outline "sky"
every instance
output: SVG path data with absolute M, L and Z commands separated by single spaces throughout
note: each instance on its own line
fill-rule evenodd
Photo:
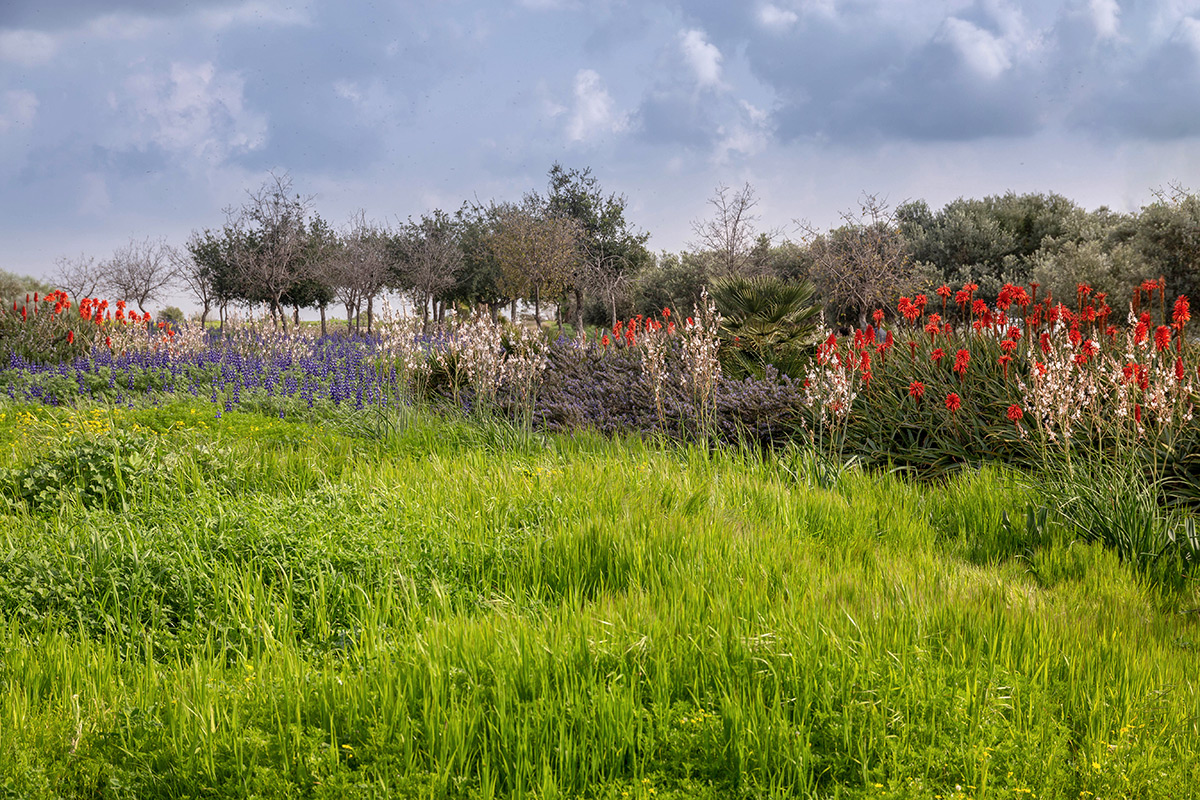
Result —
M 465 200 L 516 200 L 529 190 L 544 190 L 550 165 L 591 169 L 604 190 L 627 197 L 626 216 L 656 251 L 685 249 L 718 184 L 754 186 L 761 226 L 793 235 L 800 219 L 827 228 L 869 192 L 894 205 L 918 198 L 937 208 L 955 199 L 1015 192 L 1058 192 L 1087 207 L 1134 211 L 1171 183 L 1200 189 L 1200 0 L 431 0 L 422 3 L 393 0 L 1 0 L 0 5 L 0 269 L 46 278 L 59 258 L 86 255 L 102 260 L 131 239 L 159 237 L 180 246 L 192 230 L 217 226 L 273 173 L 285 173 L 325 219 L 338 226 L 361 208 L 369 219 L 389 224 L 439 208 L 452 212 Z

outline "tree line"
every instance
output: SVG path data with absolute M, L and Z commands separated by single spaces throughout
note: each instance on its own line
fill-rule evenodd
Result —
M 377 301 L 384 291 L 400 292 L 427 327 L 443 320 L 448 310 L 481 308 L 516 319 L 518 302 L 526 303 L 539 325 L 548 317 L 563 323 L 609 325 L 637 314 L 652 315 L 666 307 L 690 309 L 703 287 L 725 276 L 769 277 L 785 283 L 809 283 L 831 325 L 863 325 L 874 308 L 891 306 L 898 296 L 942 284 L 978 284 L 977 298 L 993 299 L 1004 283 L 1039 284 L 1042 292 L 1070 301 L 1079 282 L 1123 299 L 1145 278 L 1165 277 L 1173 292 L 1200 296 L 1200 198 L 1180 186 L 1169 187 L 1136 212 L 1088 211 L 1060 194 L 1017 193 L 954 201 L 935 211 L 919 199 L 891 207 L 877 196 L 867 195 L 833 227 L 823 230 L 797 219 L 790 231 L 761 228 L 754 188 L 719 186 L 709 201 L 709 215 L 693 222 L 693 240 L 679 253 L 648 251 L 649 235 L 626 220 L 627 198 L 604 190 L 590 169 L 569 169 L 554 163 L 544 192 L 531 191 L 517 202 L 468 202 L 452 213 L 438 209 L 392 225 L 372 221 L 361 211 L 337 229 L 315 211 L 313 198 L 297 194 L 288 175 L 274 175 L 240 205 L 226 209 L 223 224 L 194 231 L 182 248 L 159 240 L 131 241 L 101 263 L 87 256 L 60 260 L 52 283 L 77 298 L 101 293 L 145 309 L 172 287 L 185 286 L 197 303 L 202 323 L 214 314 L 223 325 L 231 308 L 242 305 L 264 309 L 281 328 L 297 324 L 301 309 L 317 310 L 325 333 L 329 308 L 344 310 L 348 330 L 371 331 Z M 53 287 L 0 271 L 0 297 L 13 300 L 26 291 Z

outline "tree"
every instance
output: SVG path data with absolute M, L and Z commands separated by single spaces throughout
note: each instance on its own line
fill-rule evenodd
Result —
M 365 212 L 360 210 L 351 219 L 340 236 L 338 246 L 330 253 L 329 264 L 334 294 L 347 308 L 347 331 L 360 329 L 359 318 L 365 304 L 367 315 L 367 333 L 371 332 L 373 320 L 373 301 L 388 283 L 392 275 L 389 248 L 389 233 L 382 227 L 366 219 Z
M 436 208 L 432 213 L 423 215 L 417 221 L 410 218 L 393 241 L 395 255 L 393 272 L 396 285 L 408 293 L 415 309 L 420 307 L 423 328 L 428 330 L 430 319 L 430 306 L 440 295 L 454 288 L 463 262 L 463 254 L 458 238 L 458 228 L 455 219 Z
M 495 232 L 491 238 L 491 245 L 501 271 L 503 288 L 512 296 L 529 298 L 534 302 L 535 321 L 541 326 L 540 304 L 542 297 L 558 297 L 570 283 L 577 258 L 576 248 L 579 237 L 578 224 L 571 218 L 548 215 L 529 197 L 520 207 L 508 207 L 502 212 Z
M 116 299 L 135 303 L 142 313 L 147 313 L 146 305 L 159 297 L 162 291 L 172 285 L 177 278 L 177 257 L 165 240 L 148 238 L 141 241 L 132 240 L 127 244 L 116 249 L 112 257 L 101 266 L 101 286 Z
M 835 319 L 865 327 L 869 313 L 919 285 L 924 277 L 920 268 L 911 259 L 888 206 L 875 195 L 863 194 L 858 212 L 843 212 L 841 226 L 823 234 L 806 222 L 798 223 L 813 260 L 811 279 Z
M 97 268 L 94 257 L 89 257 L 81 254 L 76 258 L 62 257 L 56 260 L 56 271 L 52 277 L 56 285 L 73 297 L 76 302 L 86 297 L 93 297 L 101 286 L 101 271 Z
M 502 288 L 503 277 L 490 239 L 496 232 L 505 207 L 492 202 L 486 205 L 477 202 L 464 204 L 455 215 L 454 222 L 462 260 L 453 286 L 441 293 L 445 300 L 464 303 L 472 307 L 482 304 L 487 305 L 494 320 L 500 309 L 514 301 L 514 296 L 509 294 Z
M 223 326 L 225 308 L 233 294 L 230 282 L 232 277 L 226 237 L 213 233 L 209 228 L 202 232 L 193 230 L 182 251 L 176 251 L 176 270 L 180 279 L 201 306 L 200 325 L 206 325 L 207 317 L 214 304 L 220 308 L 220 317 Z
M 575 324 L 578 330 L 583 326 L 584 292 L 597 292 L 603 296 L 612 311 L 612 323 L 616 321 L 616 299 L 627 284 L 631 273 L 651 261 L 652 257 L 645 246 L 649 233 L 634 230 L 624 218 L 628 201 L 624 196 L 611 193 L 605 196 L 590 167 L 582 170 L 565 168 L 556 161 L 548 173 L 549 185 L 544 204 L 548 215 L 573 219 L 578 227 L 578 257 L 575 272 L 568 287 L 574 295 Z
M 237 209 L 227 209 L 227 232 L 232 244 L 231 254 L 248 301 L 267 303 L 274 322 L 286 330 L 286 320 L 283 311 L 283 298 L 292 284 L 304 276 L 308 251 L 307 228 L 312 198 L 294 194 L 290 176 L 271 173 L 270 178 Z
M 0 270 L 0 303 L 7 305 L 14 302 L 23 301 L 25 295 L 37 292 L 44 294 L 53 291 L 53 287 L 30 276 L 22 275 Z M 0 314 L 4 310 L 0 308 Z
M 759 203 L 751 184 L 746 183 L 741 190 L 735 192 L 725 185 L 720 183 L 708 202 L 716 211 L 711 219 L 693 221 L 692 228 L 697 240 L 689 244 L 692 249 L 709 251 L 713 256 L 717 275 L 746 275 L 757 273 L 752 256 L 758 237 L 755 226 L 759 218 L 753 211 Z M 773 239 L 777 232 L 771 231 L 766 234 L 768 240 Z
M 1141 209 L 1133 241 L 1151 270 L 1150 278 L 1159 275 L 1165 277 L 1170 293 L 1200 297 L 1200 197 L 1178 185 L 1171 185 L 1168 190 L 1157 192 L 1155 201 Z

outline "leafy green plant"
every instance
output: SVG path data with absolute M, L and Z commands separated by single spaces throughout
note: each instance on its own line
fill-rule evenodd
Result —
M 723 371 L 735 380 L 749 377 L 764 379 L 768 366 L 773 366 L 778 373 L 793 378 L 799 377 L 808 361 L 810 347 L 815 340 L 821 304 L 815 301 L 815 289 L 810 282 L 789 282 L 770 276 L 748 277 L 734 275 L 715 280 L 711 288 L 711 295 L 722 317 L 720 353 Z

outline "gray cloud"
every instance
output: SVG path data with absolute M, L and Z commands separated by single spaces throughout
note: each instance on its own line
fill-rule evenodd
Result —
M 66 27 L 72 27 L 107 14 L 120 13 L 159 17 L 193 12 L 202 7 L 215 8 L 229 8 L 244 4 L 241 0 L 105 0 L 98 2 L 87 0 L 6 0 L 0 6 L 0 28 L 19 28 L 39 30 L 54 30 Z

